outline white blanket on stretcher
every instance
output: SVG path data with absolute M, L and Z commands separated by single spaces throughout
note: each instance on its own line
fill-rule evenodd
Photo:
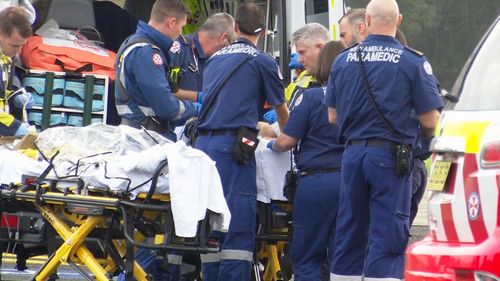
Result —
M 231 215 L 224 197 L 221 181 L 214 162 L 204 152 L 186 146 L 184 142 L 178 142 L 154 146 L 139 153 L 128 154 L 107 165 L 107 180 L 104 176 L 104 167 L 98 167 L 98 171 L 87 171 L 79 177 L 87 183 L 101 185 L 107 181 L 110 189 L 120 189 L 124 187 L 125 182 L 119 182 L 121 177 L 127 177 L 133 180 L 132 188 L 138 183 L 147 180 L 148 175 L 153 174 L 163 160 L 168 159 L 168 173 L 160 175 L 157 186 L 156 193 L 170 193 L 175 230 L 176 235 L 182 237 L 194 237 L 196 233 L 198 222 L 204 218 L 207 209 L 219 214 L 215 223 L 216 230 L 227 232 Z M 138 189 L 134 190 L 134 194 L 149 191 L 150 185 L 148 184 Z M 115 185 L 109 185 L 110 177 L 114 178 Z
M 285 174 L 290 168 L 290 152 L 277 153 L 266 147 L 269 141 L 269 140 L 261 139 L 255 153 L 257 174 L 257 200 L 267 204 L 272 200 L 279 200 L 284 201 L 288 200 L 283 196 L 283 190 Z
M 203 152 L 187 146 L 182 142 L 154 146 L 139 153 L 128 154 L 105 164 L 92 166 L 79 176 L 87 185 L 106 186 L 114 190 L 124 190 L 128 182 L 123 179 L 128 178 L 132 180 L 132 187 L 150 178 L 163 160 L 168 159 L 168 172 L 159 177 L 157 193 L 170 193 L 176 236 L 185 237 L 194 237 L 196 233 L 198 222 L 204 218 L 207 209 L 220 215 L 212 217 L 217 220 L 213 223 L 217 230 L 227 232 L 231 216 L 223 194 L 222 184 L 214 162 Z M 40 175 L 48 165 L 46 162 L 37 161 L 15 151 L 0 148 L 0 184 L 20 183 L 22 175 Z M 147 184 L 135 190 L 134 194 L 148 191 L 151 185 Z M 53 173 L 48 177 L 54 177 Z

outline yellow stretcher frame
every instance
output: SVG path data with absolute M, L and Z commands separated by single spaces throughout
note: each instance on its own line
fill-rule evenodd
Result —
M 271 203 L 266 203 L 258 202 L 259 218 L 261 224 L 256 238 L 257 242 L 261 242 L 257 255 L 257 260 L 267 260 L 262 274 L 262 281 L 283 281 L 284 279 L 282 266 L 280 260 L 285 255 L 285 249 L 291 239 L 291 214 L 293 207 L 292 203 L 287 201 L 271 200 Z M 286 226 L 282 224 L 277 226 L 274 221 L 272 212 L 273 208 L 273 204 L 286 213 L 285 218 L 287 219 Z
M 149 280 L 149 276 L 138 263 L 134 261 L 133 246 L 143 246 L 147 248 L 167 250 L 173 249 L 194 250 L 202 252 L 216 252 L 217 248 L 191 247 L 185 247 L 173 244 L 166 244 L 169 240 L 165 237 L 174 235 L 156 235 L 154 245 L 146 245 L 141 242 L 146 238 L 134 230 L 134 226 L 130 221 L 127 225 L 125 213 L 133 207 L 141 208 L 140 214 L 147 218 L 154 218 L 163 215 L 159 212 L 167 211 L 170 207 L 153 204 L 140 204 L 146 195 L 140 194 L 134 202 L 127 198 L 117 198 L 92 195 L 82 195 L 51 191 L 48 184 L 40 184 L 33 190 L 27 190 L 26 186 L 0 190 L 0 196 L 2 200 L 11 200 L 31 202 L 35 208 L 55 230 L 63 240 L 62 245 L 49 257 L 47 261 L 35 274 L 31 280 L 47 280 L 63 262 L 71 265 L 82 264 L 86 265 L 97 281 L 110 281 L 112 274 L 117 268 L 116 258 L 125 259 L 125 280 L 133 278 L 139 281 Z M 119 224 L 123 225 L 125 239 L 111 240 L 109 246 L 115 250 L 115 259 L 108 253 L 107 259 L 97 259 L 85 244 L 85 240 L 94 229 L 99 228 L 106 229 L 104 214 L 110 213 L 122 215 Z M 72 203 L 83 206 L 102 208 L 103 215 L 71 215 L 65 207 Z M 171 197 L 167 194 L 154 194 L 151 199 L 167 205 Z M 67 222 L 68 221 L 75 226 L 70 226 Z M 204 221 L 204 226 L 209 224 Z

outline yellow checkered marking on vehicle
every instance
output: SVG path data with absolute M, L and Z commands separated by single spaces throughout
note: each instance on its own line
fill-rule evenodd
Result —
M 466 153 L 479 153 L 480 149 L 480 142 L 483 137 L 486 127 L 492 123 L 489 121 L 465 121 L 455 122 L 451 120 L 446 120 L 446 123 L 444 127 L 441 136 L 460 136 L 464 138 L 466 142 Z

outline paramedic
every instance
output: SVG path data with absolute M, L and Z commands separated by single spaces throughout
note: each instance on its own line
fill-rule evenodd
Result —
M 412 226 L 418 212 L 419 205 L 423 197 L 427 183 L 427 170 L 424 161 L 431 155 L 430 148 L 430 143 L 433 137 L 427 138 L 421 138 L 419 135 L 417 143 L 413 148 L 412 191 L 410 211 L 410 227 Z M 368 34 L 364 21 L 366 9 L 357 9 L 348 11 L 339 21 L 340 35 L 341 39 L 349 46 L 359 43 L 365 39 Z M 403 46 L 407 46 L 407 41 L 403 32 L 398 27 L 395 37 Z
M 0 73 L 1 77 L 0 84 L 0 135 L 5 136 L 18 136 L 27 134 L 29 126 L 27 123 L 23 123 L 12 116 L 9 111 L 9 105 L 19 108 L 30 108 L 34 103 L 33 97 L 29 93 L 22 91 L 13 92 L 12 84 L 14 67 L 13 60 L 21 51 L 22 46 L 26 43 L 28 38 L 32 35 L 32 30 L 27 12 L 20 6 L 6 8 L 0 12 Z
M 320 24 L 316 23 L 309 23 L 295 31 L 292 36 L 292 44 L 294 44 L 298 55 L 298 61 L 305 69 L 298 77 L 295 82 L 293 82 L 286 88 L 286 97 L 289 105 L 291 111 L 295 100 L 294 99 L 302 94 L 310 85 L 310 83 L 315 83 L 315 80 L 311 74 L 312 71 L 314 71 L 319 53 L 325 44 L 330 41 L 328 30 Z
M 117 55 L 116 71 L 117 75 L 115 86 L 115 102 L 118 113 L 121 117 L 121 124 L 137 128 L 143 127 L 157 132 L 174 142 L 176 138 L 173 130 L 176 125 L 183 124 L 188 119 L 196 115 L 198 110 L 194 103 L 178 100 L 173 94 L 167 79 L 167 74 L 169 70 L 168 52 L 175 38 L 179 36 L 186 22 L 188 9 L 182 0 L 158 0 L 153 7 L 149 23 L 139 22 L 136 33 L 127 39 L 122 45 Z
M 178 68 L 180 72 L 180 77 L 178 86 L 179 90 L 176 94 L 177 98 L 185 99 L 201 103 L 202 101 L 202 94 L 201 92 L 203 80 L 203 71 L 205 63 L 214 53 L 234 41 L 234 20 L 232 16 L 226 13 L 216 13 L 207 18 L 198 31 L 186 36 L 180 35 L 170 49 L 169 54 L 171 58 L 170 64 L 173 69 Z
M 292 36 L 292 44 L 295 46 L 298 57 L 297 63 L 301 65 L 304 69 L 298 76 L 295 81 L 291 82 L 285 89 L 285 98 L 290 110 L 293 110 L 294 98 L 300 96 L 307 88 L 318 85 L 311 73 L 314 70 L 319 53 L 323 47 L 330 39 L 328 30 L 320 24 L 316 23 L 309 23 L 295 31 Z M 263 119 L 269 123 L 274 123 L 276 120 L 276 115 L 274 110 L 270 110 L 264 114 Z
M 295 152 L 299 174 L 298 186 L 295 194 L 292 223 L 293 227 L 293 234 L 290 249 L 290 256 L 293 263 L 294 277 L 296 281 L 318 281 L 329 280 L 332 255 L 334 251 L 334 236 L 340 185 L 340 166 L 344 146 L 337 143 L 338 128 L 328 122 L 327 106 L 324 104 L 326 84 L 333 60 L 346 47 L 339 41 L 330 41 L 324 45 L 317 59 L 316 68 L 312 73 L 320 85 L 307 89 L 296 98 L 287 124 L 282 134 L 274 141 L 268 143 L 269 148 L 281 152 L 296 148 Z
M 365 17 L 366 9 L 351 9 L 339 19 L 339 24 L 340 39 L 348 48 L 364 40 L 368 34 L 368 31 L 365 24 Z
M 204 95 L 196 143 L 196 147 L 206 153 L 214 160 L 222 182 L 225 197 L 231 212 L 231 222 L 227 233 L 218 233 L 221 247 L 220 252 L 202 255 L 203 279 L 207 281 L 249 281 L 254 248 L 256 212 L 256 167 L 254 153 L 258 141 L 256 126 L 265 101 L 269 102 L 276 110 L 280 127 L 283 128 L 288 118 L 288 112 L 284 99 L 282 78 L 276 60 L 255 48 L 260 36 L 265 34 L 265 12 L 254 3 L 245 3 L 239 5 L 235 18 L 235 29 L 237 40 L 229 46 L 218 51 L 210 58 L 205 66 L 203 88 Z
M 364 278 L 372 280 L 402 279 L 404 274 L 404 253 L 408 240 L 412 164 L 411 149 L 415 146 L 419 132 L 425 138 L 432 136 L 439 117 L 439 110 L 443 105 L 430 64 L 422 54 L 400 44 L 394 37 L 401 18 L 396 0 L 372 0 L 367 6 L 365 22 L 370 34 L 361 45 L 355 45 L 337 57 L 332 69 L 327 89 L 330 122 L 338 124 L 340 141 L 347 144 L 342 160 L 340 201 L 337 221 L 335 251 L 332 269 L 331 280 L 360 280 Z

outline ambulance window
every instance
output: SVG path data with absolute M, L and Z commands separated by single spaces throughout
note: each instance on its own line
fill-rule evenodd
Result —
M 500 81 L 499 77 L 500 69 L 500 53 L 498 47 L 500 43 L 500 21 L 497 21 L 496 25 L 486 39 L 470 67 L 468 72 L 464 79 L 463 86 L 460 95 L 459 101 L 454 109 L 458 110 L 500 110 Z
M 329 28 L 328 9 L 328 1 L 326 0 L 307 0 L 305 1 L 306 23 L 310 23 L 315 22 L 319 23 L 323 25 L 327 28 Z

